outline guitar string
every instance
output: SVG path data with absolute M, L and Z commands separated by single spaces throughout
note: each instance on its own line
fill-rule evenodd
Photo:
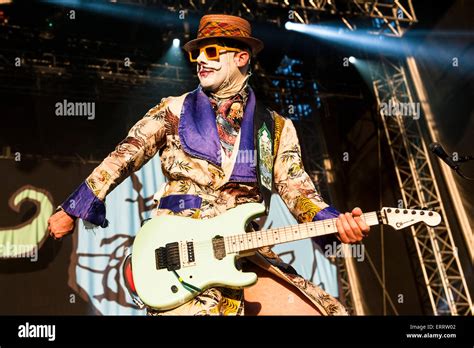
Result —
M 320 236 L 337 232 L 336 224 L 337 218 L 333 218 L 310 223 L 293 225 L 275 229 L 251 232 L 244 234 L 227 236 L 226 238 L 228 242 L 226 246 L 229 253 L 240 252 L 238 251 L 254 249 L 264 246 L 278 244 L 307 238 Z M 361 215 L 365 222 L 371 226 L 380 224 L 377 212 L 370 212 Z M 323 229 L 327 231 L 326 227 L 330 228 L 331 232 L 327 233 L 313 233 L 313 228 L 309 226 L 314 226 L 317 231 Z M 409 216 L 413 216 L 413 212 L 416 212 L 415 210 L 407 210 L 406 214 L 412 212 Z M 293 238 L 293 237 L 295 233 L 299 233 L 299 238 Z
M 240 251 L 253 249 L 268 245 L 272 245 L 277 244 L 330 234 L 337 232 L 336 223 L 337 218 L 322 220 L 301 224 L 292 225 L 273 229 L 255 231 L 228 236 L 223 236 L 226 252 L 233 253 Z M 193 242 L 194 251 L 204 250 L 202 249 L 208 250 L 210 245 L 212 245 L 212 241 L 197 241 L 188 240 L 180 242 Z M 363 220 L 370 225 L 375 225 L 379 223 L 376 212 L 369 212 L 362 215 Z M 336 231 L 320 234 L 309 233 L 308 230 L 309 226 L 314 226 L 315 231 L 322 230 L 326 231 L 326 227 L 330 227 Z M 300 238 L 289 238 L 287 237 L 292 236 L 297 232 L 301 237 L 304 233 L 307 235 Z M 275 240 L 275 233 L 279 236 Z M 236 242 L 238 245 L 229 244 Z M 239 243 L 243 248 L 238 247 Z M 306 229 L 306 232 L 301 230 Z
M 336 222 L 337 218 L 333 219 L 328 219 L 306 224 L 286 226 L 282 228 L 252 232 L 245 234 L 229 236 L 229 253 L 258 248 L 263 246 L 283 243 L 314 237 L 335 233 L 337 232 Z M 363 220 L 370 225 L 377 224 L 378 220 L 374 212 L 375 216 L 369 216 L 373 213 L 366 213 Z M 313 229 L 327 231 L 326 227 L 330 228 L 331 232 L 319 234 L 313 232 Z M 250 239 L 246 236 L 251 233 Z M 298 235 L 297 239 L 292 237 Z
M 261 247 L 274 245 L 313 237 L 317 237 L 317 235 L 302 231 L 295 231 L 289 228 L 287 231 L 281 232 L 277 236 L 270 233 L 263 233 L 257 237 L 252 235 L 249 239 L 247 235 L 228 236 L 224 241 L 224 245 L 226 253 L 237 253 L 240 251 L 244 251 L 256 249 Z M 202 242 L 197 242 L 194 251 L 198 253 L 204 250 L 213 250 L 211 249 L 212 242 L 206 241 Z M 297 238 L 292 238 L 297 232 L 299 237 Z
M 261 230 L 222 237 L 227 241 L 226 249 L 233 246 L 229 243 L 240 242 L 236 245 L 242 245 L 244 248 L 232 251 L 233 252 L 244 250 L 252 249 L 264 246 L 277 244 L 330 234 L 337 232 L 336 223 L 337 218 L 334 218 L 307 223 L 288 226 L 267 230 Z M 375 212 L 363 214 L 364 221 L 370 225 L 374 225 L 378 224 L 378 219 Z M 212 242 L 211 240 L 193 242 L 194 249 L 203 248 L 208 249 Z M 322 230 L 327 231 L 326 227 L 330 227 L 336 231 L 320 234 L 308 233 L 309 225 L 315 226 L 315 230 Z M 306 236 L 295 238 L 289 238 L 287 237 L 292 236 L 297 232 L 301 236 L 306 234 Z M 274 235 L 275 232 L 278 236 L 276 239 Z M 306 232 L 301 230 L 306 228 Z M 259 242 L 264 244 L 258 245 Z M 248 243 L 252 244 L 250 247 Z M 254 245 L 256 241 L 257 245 Z
M 279 244 L 312 237 L 316 237 L 337 232 L 336 223 L 337 218 L 329 219 L 306 223 L 293 225 L 267 230 L 254 231 L 246 233 L 242 233 L 228 236 L 224 236 L 224 241 L 227 253 L 234 253 L 240 251 L 255 249 L 263 246 Z M 377 216 L 377 212 L 369 212 L 362 215 L 363 220 L 370 225 L 378 225 L 379 221 Z M 313 230 L 308 226 L 315 226 L 316 230 L 326 229 L 328 227 L 334 229 L 331 232 L 319 234 L 309 233 L 307 229 Z M 198 241 L 194 242 L 196 251 L 201 248 L 209 249 L 210 242 L 208 241 Z M 298 232 L 301 237 L 295 238 L 289 237 Z M 274 238 L 276 234 L 278 237 Z

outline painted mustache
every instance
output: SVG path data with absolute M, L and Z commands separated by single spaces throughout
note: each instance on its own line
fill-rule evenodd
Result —
M 206 67 L 199 65 L 198 72 L 199 75 L 202 72 L 211 72 L 220 71 L 222 67 L 221 66 L 217 67 Z
M 202 69 L 198 72 L 198 76 L 204 78 L 205 78 L 211 74 L 219 70 L 211 69 Z

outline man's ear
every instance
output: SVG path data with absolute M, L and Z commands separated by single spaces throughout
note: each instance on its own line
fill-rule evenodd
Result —
M 242 67 L 246 66 L 250 59 L 250 55 L 248 51 L 243 50 L 241 51 L 236 53 L 234 57 L 234 59 L 238 68 L 242 68 Z

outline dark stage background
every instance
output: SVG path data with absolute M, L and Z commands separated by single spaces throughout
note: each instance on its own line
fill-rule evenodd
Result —
M 67 20 L 67 12 L 55 5 L 23 0 L 3 9 L 8 16 L 11 26 L 0 26 L 0 145 L 4 156 L 0 163 L 0 228 L 5 229 L 29 221 L 38 208 L 26 202 L 17 213 L 10 209 L 8 202 L 13 193 L 25 185 L 32 185 L 49 192 L 56 208 L 92 170 L 125 136 L 129 128 L 163 97 L 181 94 L 195 88 L 198 82 L 192 65 L 178 53 L 168 53 L 174 36 L 186 39 L 182 26 L 164 15 L 154 21 L 146 21 L 145 8 L 137 18 L 120 18 L 78 10 L 74 21 Z M 334 178 L 324 195 L 340 210 L 348 210 L 358 205 L 365 211 L 378 210 L 381 198 L 384 206 L 396 206 L 400 198 L 392 160 L 383 135 L 377 132 L 378 118 L 373 91 L 356 70 L 341 63 L 346 56 L 363 54 L 361 49 L 350 49 L 296 33 L 257 20 L 253 24 L 254 35 L 264 41 L 265 49 L 253 63 L 254 75 L 251 80 L 258 97 L 287 117 L 289 112 L 273 97 L 268 81 L 260 79 L 258 72 L 286 79 L 281 70 L 286 58 L 298 61 L 293 67 L 306 80 L 304 88 L 309 95 L 314 92 L 309 81 L 316 81 L 320 105 L 312 99 L 310 114 L 295 124 L 299 133 L 306 167 L 312 170 L 311 160 L 321 154 L 313 153 L 313 141 L 323 141 L 333 165 L 332 174 Z M 74 238 L 66 238 L 61 242 L 43 239 L 38 264 L 26 260 L 0 260 L 0 314 L 95 314 L 74 283 L 73 275 L 69 272 Z M 440 70 L 428 60 L 420 59 L 419 64 L 442 139 L 449 150 L 473 155 L 474 114 L 472 104 L 474 97 L 472 70 L 455 74 Z M 394 231 L 387 227 L 384 234 L 386 287 L 393 298 L 397 312 L 402 315 L 429 314 L 423 306 L 425 295 L 415 280 L 416 272 L 410 252 L 410 231 Z M 430 37 L 429 29 L 456 30 L 472 30 L 472 2 L 466 1 L 414 1 L 419 20 L 413 29 L 428 30 L 421 39 L 420 50 L 425 43 L 439 39 Z M 157 82 L 104 78 L 107 71 L 96 67 L 98 59 L 110 60 L 105 66 L 111 74 L 120 74 L 116 62 L 129 58 L 137 68 L 179 61 L 182 82 Z M 367 314 L 383 314 L 383 293 L 375 274 L 367 261 L 356 265 L 362 287 Z M 96 102 L 95 120 L 55 116 L 55 103 L 63 100 Z M 65 69 L 59 67 L 53 76 L 27 66 L 20 68 L 10 65 L 16 56 L 25 59 L 40 56 L 47 62 L 52 51 Z M 379 227 L 374 227 L 370 237 L 364 241 L 376 270 L 382 273 L 382 259 Z M 473 288 L 472 266 L 459 229 L 453 231 L 472 294 Z M 469 182 L 456 178 L 473 227 L 474 188 Z M 473 58 L 473 42 L 467 39 L 460 47 L 460 60 L 465 61 Z M 190 17 L 189 33 L 194 37 L 197 26 L 197 18 Z M 474 163 L 465 166 L 465 173 L 474 176 Z M 308 125 L 315 127 L 312 138 L 308 135 Z M 381 138 L 381 161 L 378 160 L 378 144 Z M 404 299 L 403 304 L 395 301 L 401 293 Z M 64 301 L 73 294 L 76 302 Z M 344 153 L 349 153 L 350 161 L 344 161 Z M 15 154 L 21 154 L 21 161 L 15 161 Z M 395 314 L 389 307 L 386 314 Z

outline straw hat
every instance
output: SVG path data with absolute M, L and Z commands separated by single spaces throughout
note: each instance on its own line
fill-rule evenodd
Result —
M 263 49 L 263 42 L 251 36 L 251 27 L 248 21 L 239 17 L 222 14 L 212 14 L 203 16 L 201 19 L 198 30 L 197 38 L 186 43 L 182 48 L 188 52 L 198 47 L 201 41 L 212 38 L 226 38 L 242 42 L 250 47 L 254 56 Z

